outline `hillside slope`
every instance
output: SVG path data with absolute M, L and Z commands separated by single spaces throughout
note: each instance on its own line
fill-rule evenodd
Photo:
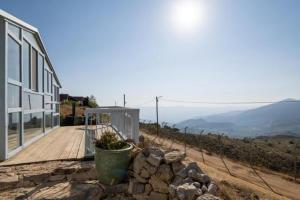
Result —
M 234 136 L 253 136 L 265 134 L 269 135 L 282 134 L 287 134 L 300 135 L 300 101 L 296 102 L 290 102 L 295 100 L 291 99 L 287 99 L 276 103 L 254 109 L 249 110 L 240 112 L 232 112 L 216 115 L 208 116 L 196 119 L 192 119 L 186 120 L 177 124 L 177 127 L 180 128 L 187 126 L 192 130 L 196 132 L 202 130 L 210 131 L 223 132 L 229 135 Z
M 187 153 L 188 158 L 198 163 L 204 171 L 206 173 L 214 179 L 214 180 L 219 182 L 219 184 L 225 181 L 234 186 L 238 188 L 245 188 L 256 193 L 259 197 L 259 199 L 263 199 L 268 200 L 272 199 L 276 200 L 291 199 L 300 199 L 300 189 L 299 191 L 300 184 L 290 181 L 292 178 L 286 175 L 278 173 L 268 170 L 257 170 L 260 176 L 264 178 L 276 193 L 272 192 L 254 172 L 249 165 L 242 163 L 225 159 L 227 165 L 233 174 L 233 177 L 229 174 L 221 160 L 217 155 L 205 153 L 204 158 L 205 162 L 203 162 L 200 151 L 197 148 L 189 147 L 188 146 Z M 155 136 L 142 131 L 143 135 L 151 140 L 156 142 L 157 144 L 162 145 L 166 148 L 173 148 L 177 149 L 184 150 L 184 144 L 175 141 L 167 138 L 157 138 L 154 140 Z M 231 195 L 230 199 L 245 199 L 232 196 Z M 236 189 L 237 193 L 241 193 L 241 189 Z

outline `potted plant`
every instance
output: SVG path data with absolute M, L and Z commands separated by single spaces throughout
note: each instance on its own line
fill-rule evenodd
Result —
M 127 174 L 128 167 L 130 163 L 131 157 L 131 152 L 133 148 L 133 145 L 128 143 L 124 141 L 119 140 L 117 135 L 112 132 L 107 131 L 102 134 L 100 139 L 95 141 L 95 159 L 96 169 L 99 181 L 104 184 L 112 185 L 120 183 L 126 176 Z

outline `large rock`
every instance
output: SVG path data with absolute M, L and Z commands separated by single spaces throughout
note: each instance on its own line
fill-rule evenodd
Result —
M 183 152 L 177 151 L 171 151 L 173 152 L 166 153 L 164 156 L 164 161 L 168 164 L 176 162 L 180 162 L 181 161 L 185 158 L 185 154 Z
M 154 175 L 150 178 L 149 182 L 151 185 L 154 191 L 167 194 L 168 192 L 168 184 L 164 182 L 158 178 Z
M 173 178 L 173 173 L 170 166 L 171 165 L 163 164 L 161 165 L 160 165 L 156 173 L 156 176 L 161 180 L 167 183 L 170 183 Z
M 197 171 L 199 173 L 203 173 L 199 166 L 198 166 L 196 162 L 191 162 L 187 164 L 185 164 L 187 165 L 175 174 L 182 177 L 182 178 L 186 178 L 188 175 L 189 170 L 193 169 Z
M 149 200 L 168 200 L 168 195 L 166 194 L 164 194 L 156 192 L 151 192 L 149 198 Z
M 197 172 L 197 170 L 195 169 L 190 169 L 188 172 L 188 176 L 201 183 L 205 183 L 206 184 L 210 182 L 210 177 L 205 174 Z

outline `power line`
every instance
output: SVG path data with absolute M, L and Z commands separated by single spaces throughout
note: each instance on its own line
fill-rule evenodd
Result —
M 147 104 L 146 104 L 153 103 L 156 101 L 152 98 L 151 100 L 146 101 L 140 104 L 131 105 L 132 107 L 141 107 Z M 129 103 L 127 102 L 127 103 Z M 130 104 L 129 105 L 130 105 Z
M 275 101 L 250 101 L 230 102 L 222 102 L 204 101 L 189 101 L 185 100 L 167 99 L 163 98 L 160 100 L 167 102 L 185 103 L 200 104 L 221 104 L 226 105 L 231 104 L 229 105 L 240 104 L 264 104 L 279 103 L 300 103 L 300 100 L 293 100 Z

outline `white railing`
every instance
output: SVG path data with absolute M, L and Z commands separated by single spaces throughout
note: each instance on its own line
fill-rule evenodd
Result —
M 85 125 L 85 153 L 87 156 L 94 155 L 95 151 L 94 147 L 94 143 L 96 139 L 100 139 L 102 133 L 106 131 L 110 131 L 114 132 L 119 135 L 122 140 L 131 139 L 137 143 L 139 139 L 139 109 L 135 109 L 122 107 L 100 107 L 98 108 L 87 108 L 85 112 L 85 118 L 86 116 Z M 103 114 L 105 114 L 106 118 L 107 119 L 103 119 Z M 108 117 L 111 120 L 107 120 Z

